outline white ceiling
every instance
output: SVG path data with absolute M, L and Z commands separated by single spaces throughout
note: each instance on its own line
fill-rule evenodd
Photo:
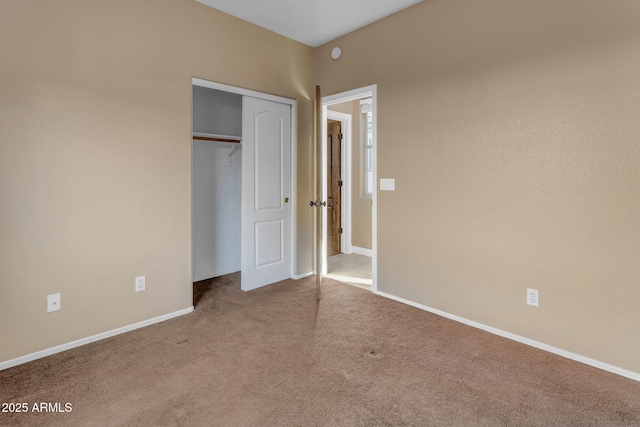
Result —
M 285 36 L 314 47 L 341 36 L 422 1 L 423 0 L 195 0 L 202 3 Z

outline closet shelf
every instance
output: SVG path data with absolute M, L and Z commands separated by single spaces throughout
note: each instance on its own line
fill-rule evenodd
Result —
M 203 133 L 198 133 L 194 132 L 192 138 L 195 140 L 199 140 L 216 142 L 241 144 L 241 137 L 224 135 L 213 134 Z

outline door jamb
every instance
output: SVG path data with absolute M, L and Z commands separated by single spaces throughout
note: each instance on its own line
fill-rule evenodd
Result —
M 372 111 L 373 127 L 372 131 L 373 143 L 373 148 L 372 152 L 373 160 L 373 177 L 374 187 L 372 197 L 372 292 L 377 292 L 377 217 L 377 171 L 378 167 L 377 156 L 377 84 L 372 85 L 336 94 L 322 97 L 322 137 L 321 141 L 322 147 L 322 161 L 323 165 L 322 169 L 323 179 L 322 199 L 327 200 L 326 176 L 327 160 L 327 127 L 328 105 L 340 103 L 368 97 L 372 97 Z M 323 221 L 323 265 L 326 265 L 326 235 L 327 213 L 327 209 L 322 209 Z
M 297 204 L 297 100 L 228 85 L 198 78 L 192 77 L 191 81 L 191 85 L 199 86 L 256 98 L 285 104 L 290 106 L 291 116 L 291 145 L 290 149 L 291 157 L 291 193 L 290 197 L 291 201 L 290 205 L 291 213 L 291 259 L 290 278 L 298 278 L 297 269 L 297 209 L 295 208 Z M 190 228 L 191 232 L 190 238 L 191 242 L 190 249 L 190 275 L 193 276 L 193 254 L 191 253 L 193 246 L 193 200 L 191 200 L 191 211 L 192 211 Z M 193 169 L 191 169 L 191 192 L 190 196 L 193 197 Z M 191 119 L 193 122 L 193 111 L 191 111 Z M 191 129 L 193 129 L 193 123 L 191 123 Z M 193 144 L 191 144 L 191 150 L 193 150 Z

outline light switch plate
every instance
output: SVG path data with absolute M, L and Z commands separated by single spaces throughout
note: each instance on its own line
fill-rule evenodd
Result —
M 380 179 L 380 190 L 383 191 L 395 191 L 395 179 L 391 178 L 387 178 L 385 179 Z

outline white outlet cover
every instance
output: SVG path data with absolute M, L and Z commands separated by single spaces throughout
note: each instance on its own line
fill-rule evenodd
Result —
M 538 290 L 532 289 L 527 288 L 527 304 L 533 306 L 538 307 L 539 305 L 539 295 Z
M 51 312 L 60 310 L 61 308 L 61 296 L 60 292 L 55 294 L 47 295 L 47 312 Z
M 146 276 L 137 276 L 135 280 L 135 290 L 136 292 L 140 292 L 146 290 Z

